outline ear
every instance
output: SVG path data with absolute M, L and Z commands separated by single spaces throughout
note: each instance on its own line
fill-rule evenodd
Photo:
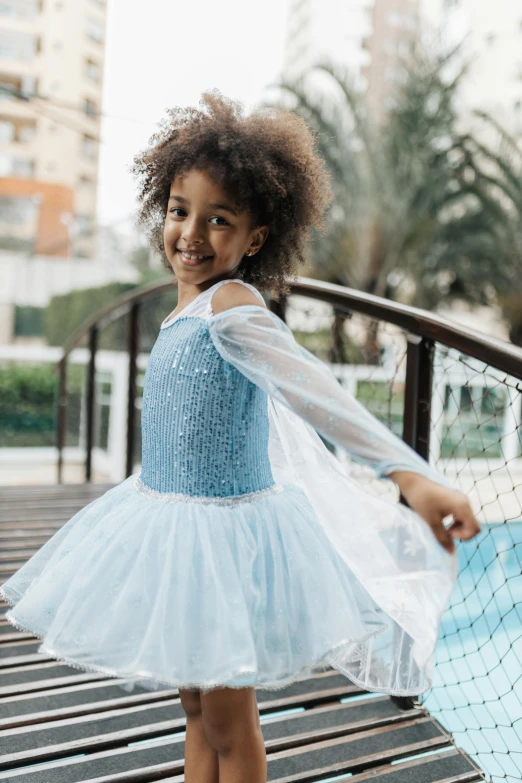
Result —
M 260 249 L 266 240 L 268 236 L 269 232 L 269 226 L 261 226 L 254 229 L 251 241 L 247 249 L 246 254 L 251 256 L 257 253 Z

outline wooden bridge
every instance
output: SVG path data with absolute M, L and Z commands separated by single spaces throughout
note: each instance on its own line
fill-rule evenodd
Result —
M 0 624 L 0 781 L 35 783 L 144 783 L 148 781 L 183 781 L 185 719 L 176 688 L 154 692 L 139 689 L 125 696 L 112 677 L 78 670 L 37 652 L 39 642 L 35 637 L 15 630 L 4 617 L 7 606 L 2 604 Z M 316 781 L 351 775 L 349 783 L 472 783 L 486 779 L 466 753 L 456 747 L 447 731 L 418 703 L 403 704 L 384 695 L 366 693 L 333 669 L 275 691 L 256 691 L 268 759 L 268 782 Z M 87 484 L 63 486 L 2 488 L 0 495 L 0 583 L 4 582 L 77 511 L 109 487 Z

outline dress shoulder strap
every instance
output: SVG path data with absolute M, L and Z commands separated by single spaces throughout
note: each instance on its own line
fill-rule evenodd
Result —
M 238 278 L 232 278 L 220 281 L 210 288 L 208 289 L 208 293 L 210 293 L 208 300 L 208 311 L 209 315 L 212 315 L 211 301 L 213 293 L 221 286 L 228 283 L 239 283 L 250 289 L 253 293 L 257 295 L 260 300 L 264 303 L 263 297 L 259 291 L 252 285 Z

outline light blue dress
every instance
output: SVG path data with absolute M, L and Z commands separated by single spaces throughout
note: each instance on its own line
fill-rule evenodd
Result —
M 118 678 L 124 690 L 132 690 L 137 683 L 151 689 L 170 687 L 210 689 L 221 686 L 277 689 L 310 672 L 313 665 L 331 665 L 366 688 L 393 693 L 420 692 L 426 685 L 427 661 L 412 665 L 411 638 L 384 613 L 371 588 L 350 568 L 342 546 L 337 547 L 299 479 L 283 469 L 272 451 L 275 428 L 269 410 L 270 394 L 224 357 L 212 332 L 211 295 L 225 280 L 204 291 L 183 311 L 163 323 L 147 364 L 142 409 L 142 465 L 140 475 L 133 475 L 76 514 L 45 545 L 0 588 L 0 593 L 12 606 L 6 617 L 15 626 L 41 638 L 39 651 L 82 669 L 99 671 Z M 408 669 L 408 683 L 389 671 L 381 650 L 395 650 L 385 632 L 390 630 L 402 653 L 401 671 Z

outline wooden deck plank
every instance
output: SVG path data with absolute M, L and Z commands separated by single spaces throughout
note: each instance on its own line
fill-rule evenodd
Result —
M 0 697 L 45 689 L 70 684 L 74 682 L 82 682 L 107 679 L 106 675 L 96 672 L 84 672 L 53 659 L 52 661 L 24 666 L 13 667 L 2 673 L 2 683 L 0 687 Z
M 35 652 L 39 646 L 40 642 L 33 640 L 26 642 L 25 641 L 19 642 L 14 641 L 9 643 L 0 644 L 0 669 L 6 660 L 15 660 L 19 658 Z M 42 660 L 44 656 L 40 656 L 38 660 Z
M 40 758 L 58 758 L 64 755 L 70 755 L 80 747 L 84 750 L 93 750 L 179 731 L 185 729 L 185 717 L 178 698 L 150 705 L 144 705 L 74 718 L 66 721 L 59 720 L 43 725 L 0 731 L 0 748 L 6 747 L 9 751 L 0 755 L 0 769 L 5 769 L 20 763 Z M 347 704 L 336 703 L 325 707 L 319 707 L 286 717 L 278 716 L 263 724 L 263 733 L 267 749 L 284 749 L 311 742 L 323 738 L 344 735 L 394 722 L 401 722 L 418 717 L 419 710 L 401 711 L 386 696 Z
M 127 694 L 118 684 L 118 680 L 112 679 L 83 683 L 75 683 L 50 689 L 41 688 L 40 692 L 15 694 L 0 699 L 0 728 L 7 728 L 52 720 L 58 717 L 73 717 L 77 715 L 105 711 L 110 701 L 110 708 L 117 709 L 126 705 L 137 704 L 148 698 L 151 703 L 179 694 L 176 689 L 169 689 L 153 692 L 138 686 L 133 694 Z M 258 691 L 258 708 L 261 714 L 283 709 L 290 709 L 300 706 L 312 707 L 333 700 L 350 697 L 361 693 L 360 689 L 353 685 L 344 677 L 333 671 L 321 674 L 307 680 L 296 682 L 279 691 Z
M 2 552 L 7 553 L 14 549 L 26 548 L 33 549 L 39 548 L 46 543 L 48 536 L 41 536 L 37 538 L 22 539 L 18 538 L 10 538 L 6 541 L 2 541 L 0 545 L 2 548 Z
M 102 680 L 97 682 L 81 683 L 50 690 L 43 690 L 34 694 L 9 697 L 0 700 L 0 729 L 5 729 L 49 722 L 58 719 L 69 719 L 82 715 L 93 715 L 111 709 L 116 710 L 124 707 L 145 703 L 150 704 L 178 697 L 178 691 L 171 689 L 153 692 L 138 686 L 132 694 L 122 695 L 124 691 L 118 686 L 116 680 Z
M 114 678 L 102 680 L 101 686 L 97 680 L 90 683 L 70 683 L 68 687 L 51 683 L 52 688 L 41 687 L 39 692 L 31 693 L 25 690 L 20 694 L 13 694 L 0 699 L 0 727 L 6 728 L 45 720 L 45 714 L 50 721 L 58 714 L 62 716 L 82 714 L 87 710 L 102 711 L 107 700 L 111 700 L 113 708 L 131 703 L 142 694 L 148 695 L 152 702 L 173 694 L 177 695 L 177 689 L 154 692 L 138 687 L 135 694 L 127 695 Z M 327 672 L 309 679 L 295 682 L 283 689 L 274 691 L 259 691 L 262 696 L 258 696 L 258 708 L 261 713 L 300 706 L 312 707 L 336 699 L 344 698 L 361 693 L 360 689 L 353 685 L 343 676 L 335 672 Z
M 285 781 L 314 779 L 314 777 L 361 771 L 365 768 L 375 766 L 395 759 L 451 744 L 449 737 L 429 718 L 423 717 L 398 726 L 386 726 L 344 737 L 311 744 L 307 746 L 272 754 L 268 760 L 268 781 Z
M 456 751 L 451 750 L 441 755 L 447 758 L 430 757 L 425 764 L 423 759 L 409 762 L 401 762 L 386 770 L 394 775 L 392 781 L 376 769 L 361 775 L 355 775 L 350 778 L 350 783 L 362 783 L 368 781 L 375 783 L 477 783 L 484 780 L 483 776 L 473 771 L 458 771 L 462 764 L 460 754 Z M 178 775 L 158 778 L 157 774 L 143 776 L 131 773 L 121 775 L 117 777 L 111 776 L 93 779 L 89 783 L 153 783 L 184 783 L 184 775 Z M 454 757 L 458 757 L 458 761 L 453 761 Z M 416 768 L 423 764 L 421 769 Z
M 299 780 L 313 779 L 313 775 L 331 773 L 351 772 L 410 754 L 450 744 L 448 736 L 429 718 L 423 717 L 397 726 L 393 725 L 279 752 L 273 753 L 268 749 L 268 781 Z M 114 775 L 138 769 L 145 771 L 147 765 L 153 765 L 158 773 L 173 774 L 183 772 L 184 738 L 180 736 L 136 746 L 97 752 L 78 758 L 47 763 L 39 769 L 23 768 L 0 774 L 0 780 L 15 780 L 21 772 L 28 783 L 70 783 L 92 779 L 92 777 L 109 774 Z

